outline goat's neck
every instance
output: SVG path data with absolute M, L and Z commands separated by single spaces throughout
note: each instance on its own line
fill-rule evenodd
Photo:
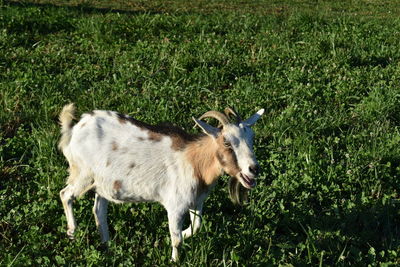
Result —
M 213 138 L 208 136 L 205 136 L 195 142 L 191 143 L 186 147 L 185 152 L 186 157 L 192 166 L 194 170 L 194 174 L 195 178 L 199 180 L 199 182 L 207 187 L 215 183 L 217 179 L 222 173 L 222 169 L 220 164 L 216 156 L 218 147 L 217 144 Z

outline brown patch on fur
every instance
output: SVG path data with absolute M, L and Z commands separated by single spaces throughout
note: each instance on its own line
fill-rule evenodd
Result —
M 138 137 L 139 142 L 140 141 L 144 141 L 144 138 L 142 137 Z
M 118 146 L 116 142 L 114 140 L 111 144 L 111 147 L 113 151 L 116 151 L 118 148 Z
M 230 148 L 225 147 L 224 145 L 224 141 L 222 135 L 217 138 L 218 150 L 216 154 L 216 156 L 219 162 L 223 168 L 225 172 L 231 176 L 234 176 L 241 171 L 241 170 L 238 165 L 237 158 L 235 152 Z
M 137 165 L 133 162 L 131 162 L 128 167 L 128 170 L 126 175 L 129 176 L 135 167 Z
M 176 151 L 179 151 L 184 149 L 188 142 L 183 138 L 181 136 L 175 135 L 171 137 L 172 141 L 171 148 Z
M 117 113 L 118 120 L 121 124 L 125 124 L 127 121 L 126 117 L 124 117 L 126 116 L 120 113 Z
M 198 179 L 199 183 L 199 188 L 198 193 L 208 191 L 209 186 L 213 184 L 221 173 L 221 166 L 219 162 L 215 156 L 219 147 L 212 137 L 205 136 L 197 142 L 192 143 L 188 144 L 185 153 L 186 157 L 192 166 L 194 170 L 194 176 Z
M 109 158 L 106 163 L 106 167 L 107 167 L 111 164 L 111 160 Z
M 122 187 L 122 182 L 119 180 L 115 180 L 113 184 L 113 189 L 117 191 L 121 189 Z
M 86 125 L 86 121 L 85 123 L 82 123 L 80 127 L 82 128 Z
M 199 135 L 192 135 L 186 132 L 181 128 L 176 126 L 169 123 L 164 123 L 157 125 L 151 125 L 141 121 L 135 119 L 129 116 L 118 113 L 116 113 L 120 123 L 126 123 L 128 122 L 144 130 L 149 131 L 149 140 L 157 142 L 161 140 L 163 136 L 167 136 L 172 139 L 172 143 L 171 148 L 177 151 L 182 150 L 191 142 L 197 140 L 204 135 L 203 134 Z M 143 141 L 144 139 L 139 136 L 138 140 Z
M 149 131 L 148 136 L 149 136 L 149 140 L 154 141 L 152 142 L 157 142 L 161 141 L 162 137 L 163 137 L 162 134 L 155 132 Z

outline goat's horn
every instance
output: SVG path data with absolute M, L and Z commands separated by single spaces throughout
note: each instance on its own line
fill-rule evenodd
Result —
M 229 117 L 231 113 L 234 116 L 237 121 L 237 123 L 240 123 L 242 121 L 241 117 L 233 108 L 227 107 L 224 111 L 227 117 Z
M 222 125 L 223 126 L 229 123 L 227 116 L 220 112 L 216 111 L 209 111 L 205 113 L 199 118 L 200 120 L 204 118 L 209 117 L 217 119 Z

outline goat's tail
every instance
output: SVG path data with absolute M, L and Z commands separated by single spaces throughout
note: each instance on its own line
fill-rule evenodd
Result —
M 61 137 L 59 142 L 58 147 L 62 152 L 64 149 L 69 143 L 71 139 L 72 133 L 73 119 L 75 119 L 74 115 L 75 111 L 75 107 L 73 103 L 70 104 L 66 105 L 65 105 L 62 110 L 59 116 L 59 119 L 61 127 Z

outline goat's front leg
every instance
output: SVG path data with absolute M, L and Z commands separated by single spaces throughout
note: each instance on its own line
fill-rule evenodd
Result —
M 178 248 L 180 245 L 182 241 L 182 228 L 183 214 L 185 213 L 173 211 L 168 211 L 168 217 L 169 227 L 171 239 L 172 251 L 172 255 L 171 260 L 174 262 L 178 262 L 179 260 Z
M 201 223 L 201 218 L 203 203 L 201 203 L 194 209 L 189 209 L 190 218 L 191 222 L 190 226 L 186 229 L 184 230 L 182 234 L 184 239 L 185 239 L 193 235 L 200 229 Z
M 102 242 L 107 242 L 109 239 L 109 234 L 107 220 L 107 212 L 108 202 L 107 200 L 96 193 L 95 198 L 95 200 L 93 208 L 93 212 L 95 217 L 96 225 L 99 230 Z

